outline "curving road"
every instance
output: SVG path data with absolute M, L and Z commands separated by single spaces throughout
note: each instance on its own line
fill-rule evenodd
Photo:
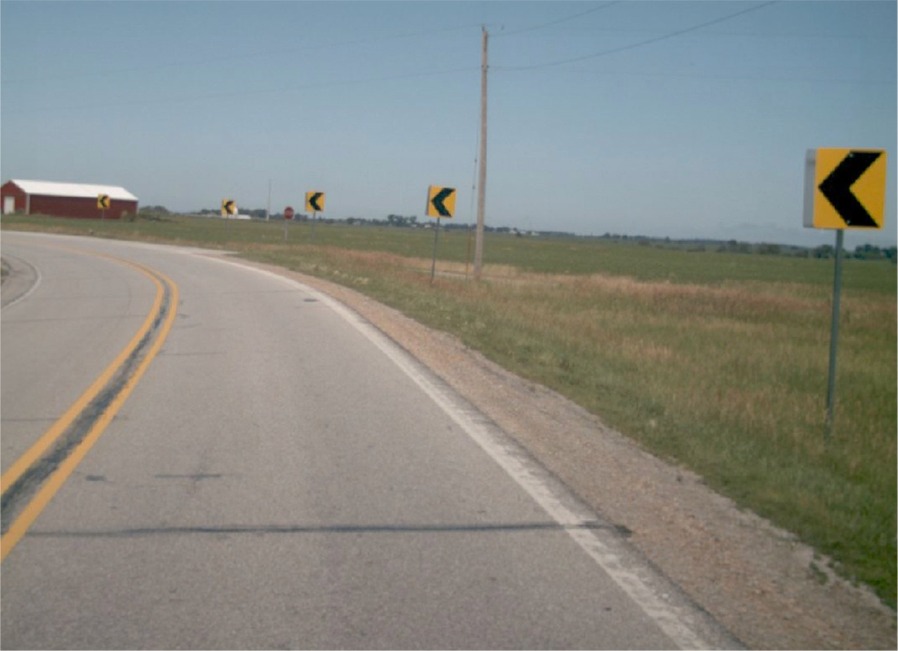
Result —
M 400 348 L 337 303 L 293 281 L 195 250 L 57 236 L 3 233 L 2 255 L 14 270 L 2 289 L 2 468 L 5 476 L 60 418 L 84 418 L 72 405 L 110 369 L 120 372 L 109 382 L 128 389 L 107 426 L 87 424 L 100 432 L 15 545 L 8 545 L 10 533 L 55 471 L 4 494 L 4 559 L 2 565 L 2 648 L 664 648 L 731 645 L 732 641 L 627 549 L 619 536 Z M 152 332 L 128 369 L 116 361 L 142 327 L 152 322 Z M 138 362 L 146 367 L 128 386 Z

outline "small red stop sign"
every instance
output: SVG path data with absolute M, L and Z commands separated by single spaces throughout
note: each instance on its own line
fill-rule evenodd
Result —
M 295 213 L 293 208 L 291 206 L 287 206 L 284 211 L 284 215 L 285 219 L 290 220 L 294 219 L 293 218 Z

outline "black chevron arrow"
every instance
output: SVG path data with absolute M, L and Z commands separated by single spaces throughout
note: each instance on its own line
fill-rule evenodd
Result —
M 441 217 L 450 217 L 452 216 L 448 209 L 443 204 L 444 201 L 453 194 L 455 190 L 452 188 L 444 188 L 431 199 L 431 203 Z
M 315 192 L 309 199 L 309 204 L 313 209 L 313 211 L 317 212 L 321 212 L 322 210 L 318 203 L 318 199 L 324 194 L 320 192 Z
M 874 227 L 878 226 L 867 210 L 851 191 L 851 187 L 877 159 L 881 156 L 881 152 L 851 151 L 827 177 L 818 187 L 848 226 L 857 227 Z

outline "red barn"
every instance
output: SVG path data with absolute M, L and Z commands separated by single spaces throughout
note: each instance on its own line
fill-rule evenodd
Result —
M 11 180 L 0 186 L 0 195 L 2 203 L 2 214 L 20 213 L 29 214 L 42 214 L 62 217 L 119 219 L 127 215 L 136 215 L 138 210 L 138 198 L 123 188 L 114 186 L 19 180 Z M 98 207 L 98 200 L 101 195 L 109 198 L 109 207 L 104 210 Z

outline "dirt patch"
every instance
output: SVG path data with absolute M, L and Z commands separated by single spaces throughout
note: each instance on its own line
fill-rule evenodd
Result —
M 710 490 L 696 474 L 655 458 L 625 436 L 606 427 L 600 419 L 552 391 L 511 374 L 465 346 L 453 336 L 430 329 L 353 290 L 323 280 L 268 265 L 248 263 L 293 278 L 326 293 L 350 307 L 426 365 L 509 434 L 601 516 L 633 534 L 629 541 L 687 594 L 749 648 L 827 649 L 832 648 L 896 648 L 895 612 L 882 604 L 871 591 L 851 585 L 831 572 L 827 561 L 794 537 Z

